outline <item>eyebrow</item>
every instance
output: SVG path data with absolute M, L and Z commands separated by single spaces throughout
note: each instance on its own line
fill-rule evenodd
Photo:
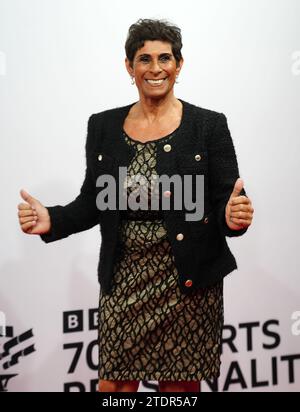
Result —
M 142 57 L 151 57 L 151 55 L 149 54 L 144 53 L 139 55 L 138 54 L 137 58 Z M 172 54 L 167 52 L 163 53 L 162 52 L 159 56 L 159 57 L 166 56 L 172 56 Z

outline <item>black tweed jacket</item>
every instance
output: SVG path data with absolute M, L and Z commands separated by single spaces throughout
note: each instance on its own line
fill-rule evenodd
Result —
M 167 151 L 164 143 L 158 140 L 156 168 L 158 175 L 204 175 L 204 216 L 198 221 L 187 221 L 184 214 L 191 212 L 184 207 L 180 210 L 171 207 L 162 211 L 174 256 L 174 261 L 179 273 L 179 287 L 183 293 L 188 294 L 194 290 L 212 285 L 237 268 L 236 261 L 227 244 L 226 237 L 239 236 L 246 232 L 247 228 L 235 231 L 229 229 L 225 220 L 225 208 L 239 174 L 236 154 L 225 114 L 205 109 L 179 99 L 183 105 L 183 113 L 181 123 L 171 141 Z M 91 115 L 88 122 L 86 145 L 86 166 L 85 177 L 79 195 L 71 202 L 66 205 L 47 206 L 51 219 L 51 232 L 40 236 L 45 243 L 58 240 L 99 225 L 102 239 L 99 254 L 98 277 L 103 293 L 110 293 L 113 283 L 113 264 L 118 255 L 118 228 L 121 214 L 117 204 L 116 210 L 99 210 L 96 204 L 96 196 L 102 188 L 96 187 L 96 181 L 99 175 L 110 174 L 116 179 L 118 188 L 119 166 L 128 166 L 134 154 L 134 149 L 126 143 L 123 134 L 123 123 L 133 103 L 126 106 L 115 108 Z M 194 193 L 196 184 L 194 179 L 189 189 Z M 241 194 L 246 195 L 244 188 Z

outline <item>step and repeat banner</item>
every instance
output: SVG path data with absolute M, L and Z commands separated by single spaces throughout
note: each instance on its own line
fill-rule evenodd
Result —
M 239 238 L 227 238 L 228 244 L 237 261 L 238 269 L 226 277 L 224 290 L 225 322 L 223 333 L 221 377 L 215 381 L 202 383 L 202 391 L 287 391 L 296 392 L 300 390 L 300 331 L 299 224 L 300 82 L 300 5 L 298 0 L 210 1 L 152 1 L 151 5 L 135 0 L 128 3 L 122 1 L 80 0 L 0 0 L 0 78 L 1 132 L 0 169 L 1 175 L 0 332 L 0 391 L 95 391 L 97 387 L 98 348 L 97 309 L 100 289 L 97 280 L 97 266 L 101 238 L 98 227 L 50 244 L 43 243 L 39 236 L 26 235 L 20 230 L 17 217 L 17 205 L 22 201 L 19 192 L 22 187 L 46 206 L 67 204 L 78 195 L 85 171 L 85 156 L 84 149 L 88 119 L 91 114 L 137 101 L 139 96 L 126 70 L 124 45 L 129 26 L 140 18 L 166 18 L 182 29 L 184 65 L 175 88 L 176 97 L 226 115 L 238 158 L 240 174 L 255 211 L 253 223 L 246 234 Z M 140 384 L 139 391 L 158 391 L 157 381 L 145 381 Z

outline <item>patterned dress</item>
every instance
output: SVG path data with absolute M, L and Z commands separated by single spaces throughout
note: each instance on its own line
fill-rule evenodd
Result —
M 114 280 L 111 295 L 102 295 L 100 289 L 99 312 L 99 379 L 112 380 L 197 381 L 219 377 L 221 340 L 223 324 L 223 280 L 209 288 L 197 290 L 188 296 L 181 293 L 178 286 L 178 275 L 161 210 L 134 210 L 128 209 L 121 211 L 122 220 L 119 229 L 119 244 L 121 252 L 114 266 Z M 136 188 L 132 176 L 139 174 L 145 177 L 148 183 L 143 193 L 140 186 L 141 196 L 157 195 L 155 188 L 151 183 L 150 177 L 156 176 L 156 149 L 158 140 L 170 141 L 176 132 L 159 139 L 142 142 L 133 139 L 123 132 L 123 137 L 129 145 L 134 146 L 135 154 L 127 170 L 127 178 L 123 186 L 128 195 Z

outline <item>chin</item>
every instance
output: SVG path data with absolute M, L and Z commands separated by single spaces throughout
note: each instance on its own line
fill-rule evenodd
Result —
M 155 91 L 151 93 L 147 92 L 149 93 L 143 93 L 144 96 L 148 98 L 152 98 L 157 99 L 166 97 L 171 91 L 169 90 L 165 91 L 159 91 L 155 92 Z

